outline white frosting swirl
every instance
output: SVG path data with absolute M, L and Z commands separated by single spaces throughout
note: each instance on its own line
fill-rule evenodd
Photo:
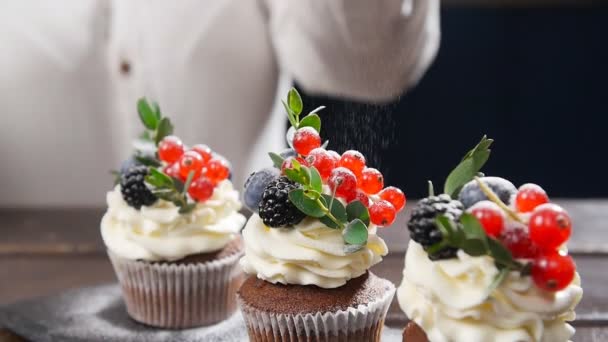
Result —
M 354 253 L 348 254 L 344 252 L 344 242 L 341 230 L 329 228 L 317 219 L 306 218 L 300 223 L 292 228 L 270 228 L 264 225 L 260 217 L 255 213 L 249 220 L 242 232 L 245 245 L 245 256 L 240 260 L 245 273 L 256 274 L 258 278 L 274 283 L 308 285 L 313 284 L 323 288 L 335 288 L 343 285 L 350 279 L 363 275 L 370 267 L 379 262 L 388 252 L 387 246 L 381 238 L 376 235 L 377 227 L 370 225 L 368 243 L 364 248 Z
M 566 322 L 575 319 L 574 308 L 580 300 L 583 292 L 578 274 L 568 287 L 555 293 L 543 291 L 534 285 L 530 277 L 520 277 L 517 272 L 512 272 L 494 292 L 488 294 L 488 289 L 498 272 L 490 256 L 472 257 L 462 251 L 458 252 L 457 258 L 432 262 L 418 242 L 410 241 L 406 256 L 403 282 L 398 290 L 398 300 L 403 311 L 424 330 L 431 342 L 530 342 L 534 341 L 549 342 L 566 342 L 574 333 L 574 329 Z
M 246 218 L 237 211 L 241 208 L 237 192 L 228 179 L 217 185 L 212 196 L 209 200 L 198 204 L 193 211 L 187 214 L 178 214 L 179 208 L 170 202 L 159 200 L 152 206 L 143 206 L 139 211 L 129 206 L 122 198 L 119 186 L 107 193 L 107 199 L 108 209 L 102 219 L 101 228 L 102 237 L 107 247 L 115 254 L 124 258 L 135 260 L 139 259 L 151 261 L 164 260 L 170 261 L 180 259 L 193 254 L 212 252 L 222 249 L 225 245 L 233 239 L 245 223 Z

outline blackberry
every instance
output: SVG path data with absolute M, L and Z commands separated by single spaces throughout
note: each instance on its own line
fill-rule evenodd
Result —
M 298 188 L 298 185 L 293 182 L 286 177 L 282 176 L 270 181 L 264 189 L 259 205 L 259 215 L 262 219 L 264 224 L 270 227 L 276 228 L 294 225 L 302 221 L 306 215 L 297 209 L 289 199 L 289 192 L 294 189 Z
M 128 205 L 136 209 L 140 209 L 142 205 L 147 206 L 154 204 L 157 200 L 157 198 L 147 187 L 144 182 L 144 180 L 148 173 L 147 167 L 142 165 L 130 167 L 127 172 L 122 174 L 121 177 L 120 184 L 122 197 L 126 201 Z
M 437 196 L 432 196 L 422 199 L 414 208 L 408 224 L 411 239 L 422 245 L 425 249 L 443 240 L 443 235 L 436 225 L 435 221 L 436 217 L 443 214 L 455 222 L 457 222 L 463 212 L 463 207 L 462 203 L 456 200 L 452 200 L 449 195 L 444 194 Z M 452 258 L 456 256 L 457 248 L 447 247 L 434 254 L 429 256 L 430 260 L 435 260 Z

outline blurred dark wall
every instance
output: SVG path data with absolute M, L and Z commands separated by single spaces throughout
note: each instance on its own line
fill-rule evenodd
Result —
M 495 139 L 492 156 L 484 169 L 486 174 L 506 177 L 518 185 L 527 182 L 539 182 L 553 197 L 608 197 L 608 166 L 605 135 L 608 122 L 608 6 L 580 8 L 445 8 L 442 12 L 442 43 L 437 59 L 420 84 L 396 103 L 378 106 L 304 94 L 306 107 L 310 109 L 322 104 L 328 107 L 323 118 L 323 136 L 330 140 L 330 147 L 339 151 L 353 147 L 362 151 L 385 175 L 388 183 L 402 187 L 411 198 L 426 195 L 426 179 L 432 180 L 440 188 L 446 175 L 458 162 L 464 153 L 485 134 Z

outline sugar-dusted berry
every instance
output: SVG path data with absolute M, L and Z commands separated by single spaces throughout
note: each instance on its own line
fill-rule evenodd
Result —
M 215 186 L 210 180 L 203 176 L 200 176 L 192 181 L 188 189 L 188 193 L 194 200 L 198 202 L 202 202 L 208 200 L 213 194 Z
M 563 255 L 556 251 L 554 251 L 543 255 L 534 260 L 532 265 L 531 274 L 532 277 L 536 286 L 547 291 L 555 292 L 564 289 L 571 283 L 574 278 L 576 269 L 575 263 L 571 257 L 567 255 Z
M 168 163 L 172 163 L 176 161 L 181 157 L 184 152 L 184 147 L 182 141 L 178 137 L 174 136 L 167 136 L 161 140 L 158 146 L 158 153 L 159 159 Z
M 169 164 L 163 168 L 163 172 L 169 176 L 173 178 L 179 179 L 183 181 L 186 179 L 181 176 L 179 163 L 177 160 L 175 163 Z
M 370 205 L 369 209 L 370 219 L 372 223 L 378 226 L 382 227 L 390 225 L 395 221 L 396 215 L 396 211 L 392 204 L 385 200 L 380 200 Z
M 369 208 L 370 203 L 370 199 L 369 198 L 364 192 L 360 190 L 356 190 L 355 198 L 351 201 L 359 200 L 365 207 Z
M 341 157 L 339 161 L 338 165 L 346 168 L 352 171 L 355 175 L 359 176 L 365 167 L 366 163 L 365 157 L 359 151 L 353 150 L 349 150 L 344 152 Z
M 196 178 L 201 173 L 203 165 L 203 160 L 199 153 L 192 151 L 187 151 L 180 157 L 179 162 L 179 170 L 181 178 L 187 178 L 190 172 L 193 171 Z
M 211 148 L 204 144 L 197 144 L 192 147 L 191 150 L 197 152 L 202 158 L 204 164 L 208 163 L 212 158 L 213 157 L 213 153 L 211 149 Z
M 335 192 L 337 196 L 342 197 L 346 199 L 353 199 L 356 195 L 356 189 L 357 181 L 356 177 L 352 171 L 343 167 L 338 167 L 333 170 L 330 175 L 328 179 L 328 184 L 331 190 Z
M 523 185 L 519 188 L 516 196 L 515 203 L 516 209 L 520 212 L 525 213 L 533 211 L 537 206 L 550 202 L 548 196 L 544 190 L 539 186 L 535 184 L 529 183 Z
M 524 226 L 513 225 L 505 227 L 499 237 L 499 241 L 509 250 L 514 258 L 521 259 L 531 259 L 536 257 L 539 253 L 539 249 L 530 239 L 528 232 Z
M 558 205 L 550 203 L 546 203 L 535 208 L 529 220 L 530 239 L 537 244 L 541 249 L 546 250 L 556 249 L 567 241 L 571 234 L 571 230 L 572 226 L 570 217 L 566 211 Z
M 389 186 L 380 191 L 379 196 L 380 198 L 389 202 L 394 206 L 397 211 L 401 211 L 405 207 L 406 201 L 406 197 L 404 193 L 400 189 L 393 186 Z
M 318 170 L 323 180 L 326 180 L 329 176 L 331 172 L 336 166 L 336 162 L 325 149 L 319 147 L 312 150 L 306 158 L 307 165 L 314 166 Z
M 374 168 L 369 168 L 364 168 L 358 181 L 358 187 L 366 193 L 369 194 L 375 194 L 379 192 L 384 186 L 384 179 L 382 174 L 378 170 Z
M 318 132 L 314 128 L 310 127 L 303 127 L 298 129 L 295 133 L 293 141 L 293 146 L 296 151 L 301 155 L 307 156 L 312 150 L 321 146 L 321 138 Z

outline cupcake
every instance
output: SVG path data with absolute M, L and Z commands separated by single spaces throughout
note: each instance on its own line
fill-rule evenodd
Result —
M 144 136 L 147 142 L 138 144 L 146 148 L 138 150 L 117 173 L 117 185 L 106 195 L 108 208 L 101 221 L 101 232 L 109 256 L 121 286 L 128 314 L 135 320 L 148 325 L 165 328 L 186 328 L 212 324 L 225 319 L 236 311 L 235 293 L 244 277 L 238 263 L 244 249 L 239 233 L 246 220 L 239 212 L 242 203 L 229 178 L 230 171 L 226 160 L 204 145 L 196 145 L 189 149 L 176 137 L 171 135 L 173 128 L 169 119 L 162 117 L 159 107 L 141 99 L 138 104 L 139 115 L 146 129 Z
M 385 187 L 382 175 L 378 170 L 367 167 L 364 156 L 359 152 L 351 150 L 340 155 L 321 146 L 319 116 L 313 112 L 301 118 L 302 106 L 300 95 L 292 88 L 285 104 L 292 127 L 287 134 L 291 148 L 280 154 L 270 154 L 275 167 L 252 173 L 245 185 L 244 204 L 254 212 L 243 230 L 245 253 L 240 263 L 248 277 L 238 292 L 237 299 L 246 324 L 250 341 L 379 341 L 387 311 L 395 292 L 394 284 L 369 272 L 370 267 L 380 262 L 388 252 L 386 244 L 377 234 L 378 228 L 393 224 L 396 214 L 405 207 L 405 197 L 402 191 L 394 187 Z
M 462 162 L 447 178 L 443 194 L 436 196 L 432 194 L 417 204 L 408 223 L 411 238 L 406 255 L 403 280 L 398 290 L 398 303 L 411 321 L 404 330 L 404 342 L 513 342 L 567 342 L 574 336 L 574 328 L 567 323 L 575 319 L 575 308 L 582 298 L 581 282 L 572 258 L 567 254 L 566 244 L 571 234 L 572 224 L 568 213 L 556 204 L 551 203 L 545 191 L 536 184 L 525 184 L 518 188 L 504 178 L 478 176 L 479 171 L 489 156 L 491 140 L 484 137 L 480 143 L 466 155 Z

